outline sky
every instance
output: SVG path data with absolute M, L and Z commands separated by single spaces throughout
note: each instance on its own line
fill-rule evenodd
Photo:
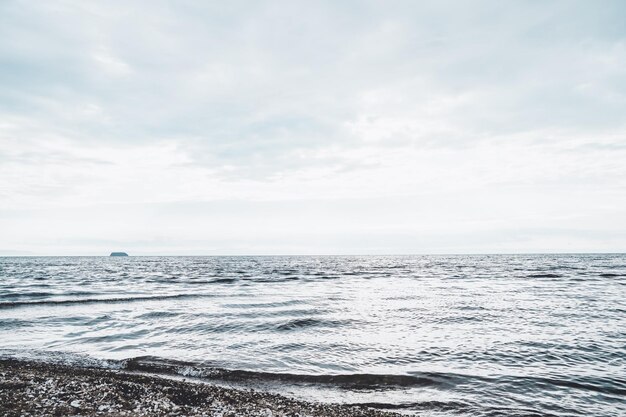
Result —
M 61 0 L 49 2 L 2 0 L 0 4 L 0 255 L 105 255 L 116 250 L 136 255 L 407 254 L 570 252 L 626 252 L 626 3 L 622 1 L 254 1 L 113 1 Z

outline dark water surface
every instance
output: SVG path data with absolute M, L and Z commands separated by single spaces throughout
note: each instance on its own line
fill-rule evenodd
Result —
M 46 257 L 0 258 L 0 356 L 25 357 L 87 365 L 108 366 L 198 377 L 225 384 L 252 386 L 317 400 L 362 403 L 430 416 L 490 415 L 581 415 L 626 416 L 626 255 L 498 255 L 486 256 L 290 257 Z

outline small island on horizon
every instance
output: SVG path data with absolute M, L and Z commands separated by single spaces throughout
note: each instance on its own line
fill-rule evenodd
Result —
M 123 257 L 130 256 L 125 252 L 113 252 L 109 255 L 112 257 Z

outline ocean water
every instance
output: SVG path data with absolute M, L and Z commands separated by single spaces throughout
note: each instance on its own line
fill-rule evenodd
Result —
M 265 389 L 312 400 L 357 403 L 427 416 L 495 415 L 626 416 L 626 255 L 495 255 L 491 256 L 251 257 L 44 257 L 0 258 L 0 356 L 66 362 L 81 366 L 106 366 L 198 378 L 221 384 Z

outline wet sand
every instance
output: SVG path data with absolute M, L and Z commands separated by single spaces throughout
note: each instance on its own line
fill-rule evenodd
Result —
M 203 383 L 176 380 L 116 370 L 91 369 L 41 363 L 10 360 L 0 360 L 0 416 L 41 416 L 45 415 L 60 416 L 80 415 L 175 416 L 208 416 L 233 417 L 237 416 L 290 417 L 328 416 L 337 417 L 395 417 L 401 415 L 368 408 L 333 404 L 310 403 L 259 391 L 225 388 Z

